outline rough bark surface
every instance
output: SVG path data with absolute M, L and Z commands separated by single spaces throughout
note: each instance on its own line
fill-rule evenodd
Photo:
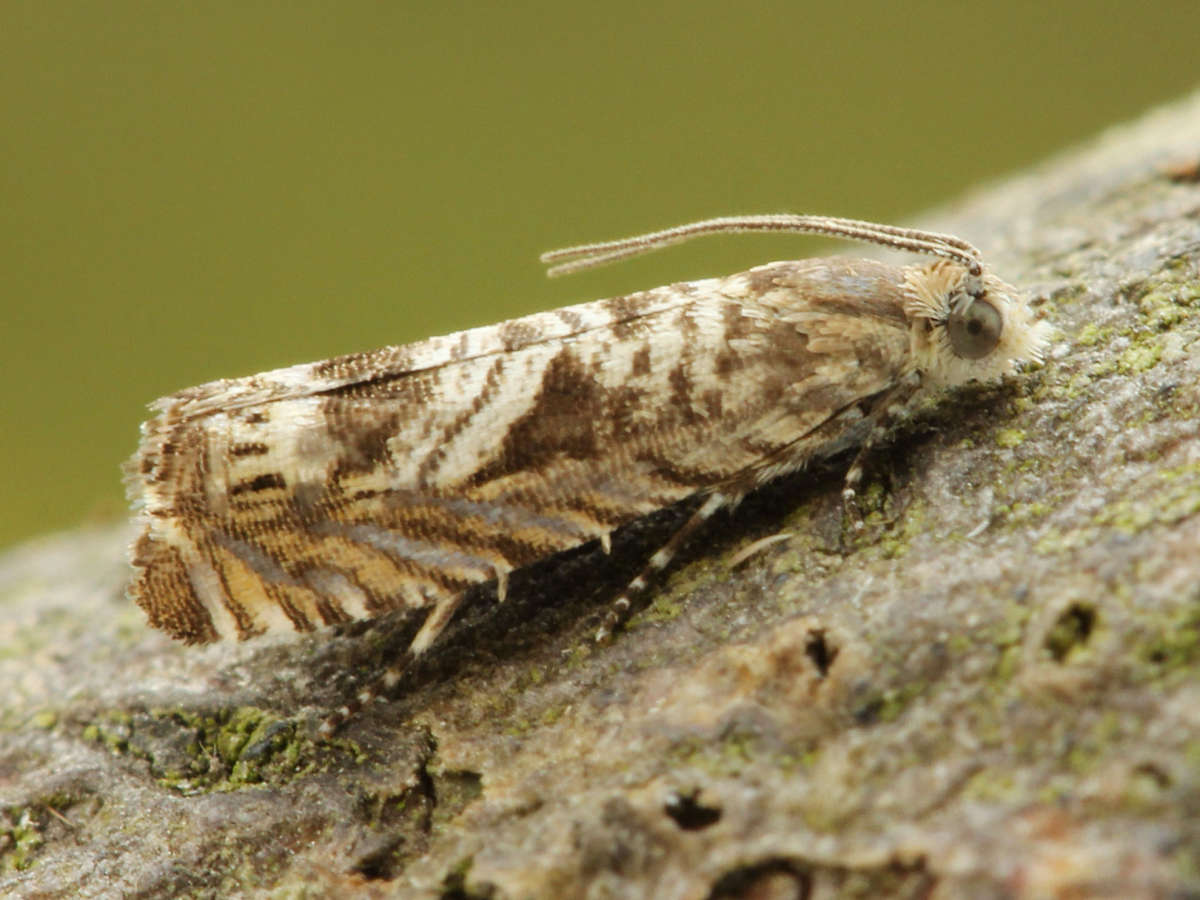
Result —
M 713 526 L 625 632 L 604 648 L 589 639 L 604 603 L 679 519 L 672 513 L 623 534 L 612 554 L 577 552 L 516 580 L 503 607 L 481 592 L 444 644 L 390 702 L 366 710 L 329 745 L 315 740 L 315 724 L 414 629 L 407 621 L 235 646 L 185 648 L 150 630 L 124 595 L 126 529 L 80 532 L 28 543 L 0 558 L 0 681 L 0 896 L 208 896 L 213 894 L 640 898 L 900 896 L 924 897 L 1187 896 L 1200 891 L 1200 94 L 920 221 L 973 239 L 1000 274 L 1034 292 L 1059 335 L 1044 367 L 1000 387 L 962 392 L 923 412 L 872 465 L 865 536 L 842 531 L 837 465 L 771 487 Z M 739 561 L 742 548 L 782 530 L 791 536 Z

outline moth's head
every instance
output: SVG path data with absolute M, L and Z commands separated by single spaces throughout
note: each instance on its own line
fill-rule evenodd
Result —
M 927 382 L 934 385 L 953 386 L 972 381 L 990 381 L 1012 372 L 1019 363 L 1040 360 L 1049 338 L 1050 325 L 1034 319 L 1033 312 L 1023 294 L 985 269 L 974 284 L 963 265 L 939 260 L 931 264 L 907 268 L 905 291 L 905 313 L 909 320 L 914 363 Z

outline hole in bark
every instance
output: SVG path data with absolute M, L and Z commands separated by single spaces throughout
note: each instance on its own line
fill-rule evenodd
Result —
M 1098 616 L 1094 607 L 1087 604 L 1073 603 L 1062 612 L 1047 633 L 1043 645 L 1056 662 L 1062 662 L 1073 650 L 1086 644 L 1095 627 Z
M 884 701 L 882 697 L 878 696 L 874 696 L 866 702 L 854 709 L 852 713 L 854 720 L 858 725 L 867 726 L 875 724 L 884 708 Z
M 714 885 L 707 900 L 729 900 L 729 898 L 766 897 L 794 898 L 798 900 L 808 900 L 813 894 L 813 884 L 811 874 L 786 860 L 776 859 L 737 869 L 724 874 Z
M 468 856 L 459 861 L 454 867 L 444 878 L 442 884 L 442 889 L 438 896 L 438 900 L 491 900 L 498 895 L 491 884 L 475 885 L 469 888 L 467 884 L 467 878 L 473 863 L 473 857 Z
M 815 666 L 821 678 L 826 677 L 838 654 L 838 648 L 827 642 L 824 629 L 814 629 L 809 632 L 805 646 L 805 652 Z
M 370 851 L 360 857 L 352 870 L 368 880 L 392 880 L 398 875 L 402 867 L 401 860 L 404 838 L 389 838 Z
M 668 800 L 664 807 L 666 814 L 682 829 L 687 831 L 704 829 L 716 823 L 721 818 L 721 811 L 719 807 L 708 806 L 699 802 L 699 788 L 686 794 L 677 793 Z
M 1170 774 L 1153 762 L 1143 762 L 1133 767 L 1132 772 L 1135 776 L 1146 779 L 1160 789 L 1168 788 L 1173 784 Z

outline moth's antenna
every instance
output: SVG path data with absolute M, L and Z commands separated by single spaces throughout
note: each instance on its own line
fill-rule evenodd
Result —
M 942 257 L 963 265 L 968 271 L 967 294 L 972 297 L 982 296 L 982 258 L 979 250 L 969 243 L 952 235 L 842 218 L 807 215 L 777 214 L 722 217 L 705 220 L 632 237 L 559 249 L 541 255 L 540 261 L 552 265 L 547 274 L 552 277 L 573 273 L 639 255 L 705 235 L 726 233 L 773 232 L 817 234 L 880 245 L 894 249 Z

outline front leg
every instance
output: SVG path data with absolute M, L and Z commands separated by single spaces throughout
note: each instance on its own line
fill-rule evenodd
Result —
M 858 489 L 864 473 L 866 458 L 877 443 L 888 435 L 920 386 L 920 377 L 914 373 L 878 398 L 865 418 L 868 425 L 867 433 L 844 478 L 844 486 L 842 491 L 843 517 L 849 520 L 855 533 L 861 533 L 865 526 L 856 501 Z

